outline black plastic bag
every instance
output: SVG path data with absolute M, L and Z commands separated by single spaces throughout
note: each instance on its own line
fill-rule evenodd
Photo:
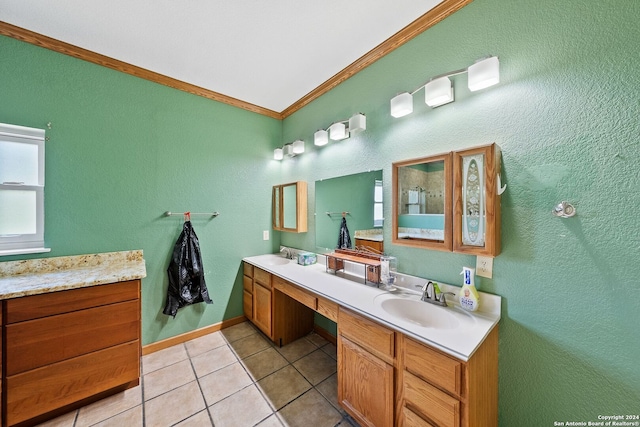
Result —
M 184 306 L 201 302 L 212 303 L 206 286 L 198 238 L 197 238 L 190 221 L 185 221 L 182 232 L 179 237 L 174 246 L 172 257 L 167 271 L 169 280 L 166 303 L 163 313 L 175 317 L 178 309 Z
M 351 249 L 351 240 L 349 231 L 347 227 L 346 219 L 347 218 L 343 217 L 341 223 L 339 234 L 339 237 L 337 245 L 337 249 Z

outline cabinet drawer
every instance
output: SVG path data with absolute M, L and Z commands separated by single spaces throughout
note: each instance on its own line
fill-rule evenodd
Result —
M 324 316 L 329 319 L 335 322 L 338 322 L 338 304 L 323 298 L 317 297 L 317 311 Z
M 253 295 L 247 291 L 243 291 L 243 309 L 245 316 L 250 320 L 254 319 L 253 318 Z
M 248 292 L 251 293 L 253 292 L 253 282 L 251 277 L 244 275 L 243 276 L 243 289 Z
M 121 303 L 108 305 L 55 316 L 7 325 L 5 330 L 6 338 L 6 374 L 11 375 L 71 358 L 87 353 L 139 339 L 140 314 L 138 301 L 128 301 Z
M 404 340 L 404 351 L 405 369 L 411 372 L 419 377 L 456 395 L 460 397 L 462 388 L 461 379 L 463 366 L 461 362 L 444 355 L 408 338 Z
M 281 277 L 273 276 L 273 285 L 275 289 L 285 294 L 306 306 L 316 311 L 317 305 L 317 300 L 315 296 L 308 292 L 280 278 Z
M 139 290 L 139 280 L 129 281 L 83 288 L 49 293 L 12 299 L 6 300 L 6 324 L 71 312 L 88 308 L 124 301 L 138 299 L 140 295 Z
M 439 427 L 460 427 L 460 402 L 456 399 L 408 372 L 404 372 L 404 393 L 405 403 L 433 421 Z
M 101 392 L 138 380 L 140 368 L 140 345 L 138 341 L 106 349 L 6 378 L 6 419 L 7 425 L 15 424 L 89 397 Z
M 259 283 L 265 287 L 271 289 L 271 275 L 270 273 L 256 267 L 254 267 L 253 276 L 254 281 L 258 282 Z
M 347 337 L 387 362 L 392 363 L 394 358 L 394 332 L 374 322 L 354 313 L 339 308 L 339 313 L 338 330 L 339 334 Z
M 402 410 L 403 423 L 401 424 L 405 427 L 438 427 L 425 420 L 415 413 L 406 407 L 403 407 Z
M 253 278 L 253 265 L 250 264 L 246 262 L 243 262 L 243 273 L 244 275 L 250 277 L 248 278 Z

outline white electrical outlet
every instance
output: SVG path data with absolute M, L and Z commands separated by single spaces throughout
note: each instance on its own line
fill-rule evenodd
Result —
M 477 256 L 476 271 L 476 275 L 488 278 L 492 278 L 493 262 L 493 258 L 481 256 Z
M 264 230 L 263 233 L 263 240 L 267 241 L 268 239 L 269 241 L 269 230 Z

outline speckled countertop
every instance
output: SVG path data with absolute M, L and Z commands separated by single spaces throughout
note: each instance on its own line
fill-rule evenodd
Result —
M 146 277 L 146 268 L 142 250 L 127 251 L 35 259 L 5 262 L 0 262 L 0 300 L 98 285 L 137 279 Z

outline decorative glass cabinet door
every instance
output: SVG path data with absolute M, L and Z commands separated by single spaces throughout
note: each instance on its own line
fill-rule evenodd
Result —
M 462 151 L 454 152 L 454 200 L 453 251 L 457 252 L 488 256 L 496 256 L 500 251 L 500 197 L 497 191 L 497 177 L 500 166 L 500 148 L 495 144 Z

